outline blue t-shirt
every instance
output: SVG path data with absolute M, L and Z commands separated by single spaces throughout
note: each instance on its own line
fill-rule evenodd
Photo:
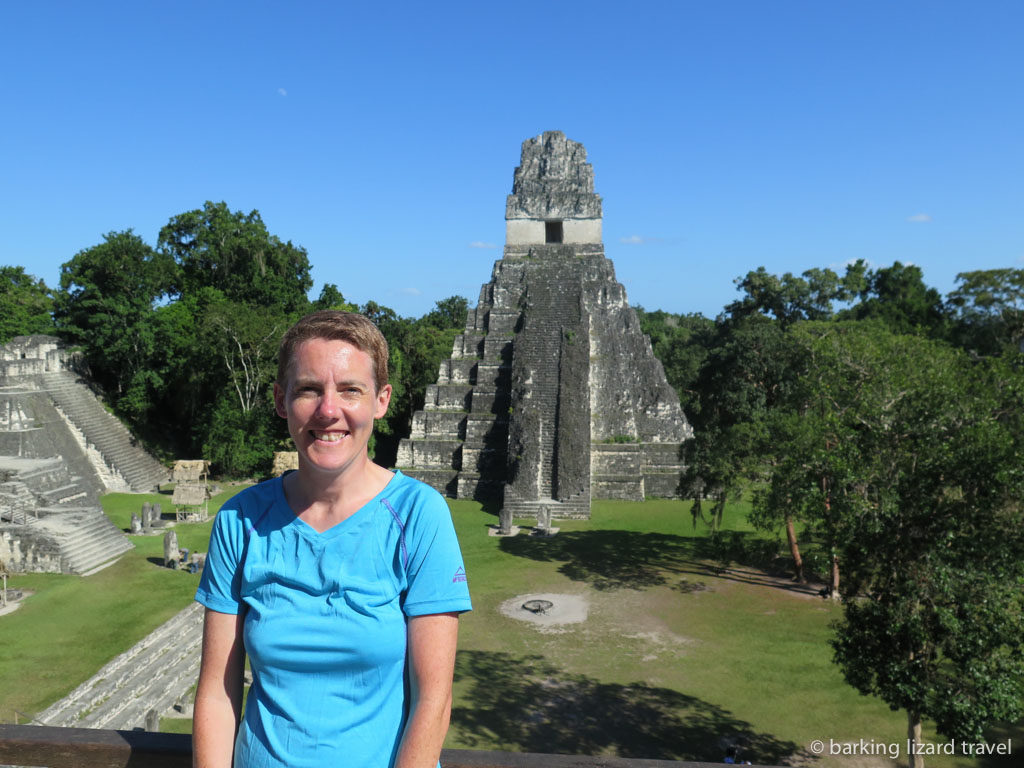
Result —
M 407 617 L 471 609 L 464 565 L 447 504 L 434 489 L 397 471 L 386 487 L 355 514 L 321 534 L 293 514 L 285 499 L 281 477 L 242 491 L 223 506 L 215 521 L 208 555 L 196 599 L 213 610 L 234 615 L 245 609 L 244 642 L 254 675 L 235 749 L 235 765 L 243 768 L 349 766 L 386 768 L 394 763 L 408 710 L 405 668 Z

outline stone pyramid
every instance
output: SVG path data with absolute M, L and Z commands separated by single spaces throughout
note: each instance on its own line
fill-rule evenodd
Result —
M 547 132 L 523 143 L 521 159 L 506 206 L 506 243 L 502 258 L 494 264 L 491 280 L 482 287 L 477 307 L 469 312 L 465 332 L 456 338 L 451 359 L 441 364 L 437 384 L 428 387 L 424 410 L 415 413 L 410 437 L 401 442 L 396 463 L 403 471 L 456 498 L 497 499 L 517 518 L 549 511 L 553 518 L 589 517 L 591 498 L 642 499 L 679 496 L 681 443 L 693 433 L 658 362 L 603 248 L 601 197 L 593 192 L 593 170 L 582 144 L 567 139 L 561 132 Z

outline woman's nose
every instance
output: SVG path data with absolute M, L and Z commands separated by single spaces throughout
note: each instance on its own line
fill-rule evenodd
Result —
M 340 401 L 337 393 L 327 390 L 322 397 L 318 408 L 318 412 L 321 417 L 325 419 L 333 419 L 337 418 L 340 412 Z

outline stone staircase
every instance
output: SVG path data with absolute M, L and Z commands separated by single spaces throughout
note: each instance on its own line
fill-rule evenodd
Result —
M 153 490 L 169 479 L 168 470 L 143 449 L 119 420 L 107 411 L 89 388 L 80 382 L 73 372 L 61 370 L 38 374 L 38 381 L 51 397 L 57 406 L 99 452 L 105 462 L 116 470 L 125 480 L 133 491 L 144 492 Z
M 111 564 L 125 552 L 133 548 L 133 543 L 97 508 L 66 508 L 39 508 L 38 527 L 50 533 L 60 548 L 63 572 L 89 575 Z
M 40 558 L 28 557 L 30 548 L 47 553 L 46 562 L 61 572 L 87 575 L 107 566 L 134 545 L 104 514 L 87 488 L 68 472 L 67 466 L 60 457 L 39 459 L 20 457 L 0 457 L 0 520 L 13 524 L 7 531 L 20 533 L 19 551 L 24 559 L 21 563 L 12 557 L 11 567 L 29 570 L 48 569 Z
M 477 308 L 469 312 L 465 332 L 455 338 L 451 358 L 440 363 L 437 384 L 429 385 L 426 392 L 424 410 L 414 414 L 410 437 L 401 441 L 396 464 L 403 472 L 427 483 L 446 495 L 457 498 L 492 499 L 501 497 L 506 458 L 509 397 L 509 376 L 514 326 L 520 314 L 514 305 L 519 295 L 491 283 L 483 286 Z
M 531 246 L 527 249 L 506 248 L 505 261 L 521 263 L 526 288 L 518 302 L 524 317 L 518 324 L 511 370 L 512 392 L 510 414 L 510 471 L 504 494 L 504 508 L 516 517 L 533 517 L 545 506 L 554 518 L 589 517 L 591 491 L 589 475 L 591 433 L 589 371 L 589 330 L 581 299 L 584 273 L 594 261 L 605 262 L 601 246 L 571 246 L 551 244 Z
M 38 714 L 34 722 L 41 725 L 127 730 L 145 727 L 146 712 L 154 708 L 160 714 L 167 713 L 197 682 L 201 653 L 203 607 L 195 602 L 131 648 L 108 663 L 91 678 L 62 699 Z
M 36 508 L 36 498 L 24 483 L 18 480 L 16 474 L 9 471 L 8 467 L 2 467 L 0 471 L 0 522 L 5 521 L 22 525 L 32 525 L 36 523 L 38 517 L 29 511 Z

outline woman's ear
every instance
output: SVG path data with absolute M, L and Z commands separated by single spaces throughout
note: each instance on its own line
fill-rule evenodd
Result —
M 282 418 L 287 419 L 287 412 L 285 400 L 285 392 L 279 383 L 275 381 L 273 385 L 273 395 L 276 414 Z
M 376 407 L 374 417 L 376 419 L 382 418 L 387 412 L 392 392 L 392 388 L 390 384 L 382 386 L 376 395 Z

